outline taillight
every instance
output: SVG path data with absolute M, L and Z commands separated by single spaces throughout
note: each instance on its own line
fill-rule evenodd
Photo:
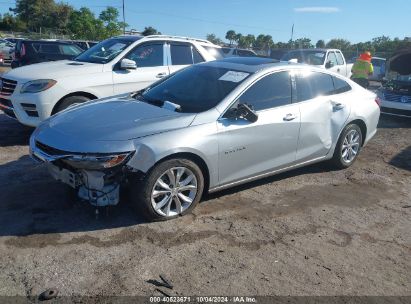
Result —
M 375 99 L 375 101 L 379 107 L 381 104 L 381 99 L 377 96 Z

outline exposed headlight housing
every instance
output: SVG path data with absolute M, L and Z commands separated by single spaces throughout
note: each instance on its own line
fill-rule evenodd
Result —
M 67 157 L 62 160 L 74 168 L 90 170 L 100 170 L 109 169 L 117 166 L 125 162 L 132 154 L 132 152 L 125 153 L 105 155 L 74 155 Z
M 30 81 L 24 84 L 21 89 L 19 93 L 35 93 L 43 91 L 48 89 L 55 85 L 57 81 L 50 79 L 40 79 L 38 80 Z

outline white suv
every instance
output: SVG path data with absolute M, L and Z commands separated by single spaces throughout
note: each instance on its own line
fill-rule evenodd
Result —
M 73 105 L 93 99 L 106 97 L 143 89 L 161 78 L 189 65 L 205 61 L 210 61 L 223 58 L 220 47 L 206 40 L 172 36 L 156 35 L 143 37 L 139 36 L 124 36 L 114 37 L 101 42 L 78 56 L 73 60 L 67 60 L 35 64 L 14 69 L 2 75 L 0 86 L 0 108 L 9 116 L 15 118 L 23 124 L 30 126 L 37 126 L 48 117 Z

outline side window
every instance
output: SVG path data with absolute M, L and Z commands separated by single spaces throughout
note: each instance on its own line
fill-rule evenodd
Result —
M 193 59 L 195 64 L 198 63 L 206 61 L 204 59 L 195 47 L 192 47 L 193 57 Z
M 185 44 L 171 44 L 171 57 L 172 65 L 188 65 L 193 64 L 193 59 L 192 54 L 191 45 Z
M 327 62 L 331 61 L 334 65 L 337 65 L 337 59 L 335 53 L 336 52 L 329 52 L 328 57 L 327 55 L 327 59 L 326 63 Z
M 137 67 L 150 67 L 163 66 L 163 44 L 152 44 L 150 45 L 146 45 L 138 46 L 124 57 L 128 59 L 133 60 L 137 63 Z
M 60 51 L 58 45 L 50 44 L 40 44 L 38 49 L 40 53 L 55 54 L 60 54 Z
M 246 92 L 242 94 L 238 101 L 240 103 L 245 103 L 252 106 L 254 110 L 257 111 L 276 107 L 289 104 L 291 103 L 291 87 L 290 76 L 288 72 L 278 72 L 264 77 L 252 85 Z
M 339 52 L 336 52 L 336 56 L 337 64 L 340 65 L 344 65 L 344 61 L 343 56 L 341 53 L 342 52 L 337 51 Z
M 65 55 L 74 55 L 74 56 L 79 54 L 82 52 L 79 49 L 74 46 L 68 45 L 62 45 L 60 46 L 61 50 L 61 53 Z
M 351 88 L 349 84 L 345 81 L 341 79 L 336 77 L 332 77 L 334 85 L 335 91 L 334 89 L 334 94 L 338 94 L 346 92 L 351 90 Z
M 332 95 L 334 92 L 334 84 L 331 76 L 327 74 L 314 72 L 312 73 L 302 73 L 296 74 L 295 78 L 296 88 L 296 101 L 299 102 L 315 98 L 319 96 L 323 96 Z

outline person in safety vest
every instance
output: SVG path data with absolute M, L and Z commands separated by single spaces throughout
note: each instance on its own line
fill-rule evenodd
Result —
M 371 62 L 371 53 L 367 51 L 360 55 L 360 56 L 356 61 L 353 66 L 351 70 L 352 74 L 351 79 L 366 89 L 369 85 L 368 77 L 373 74 L 373 66 Z

